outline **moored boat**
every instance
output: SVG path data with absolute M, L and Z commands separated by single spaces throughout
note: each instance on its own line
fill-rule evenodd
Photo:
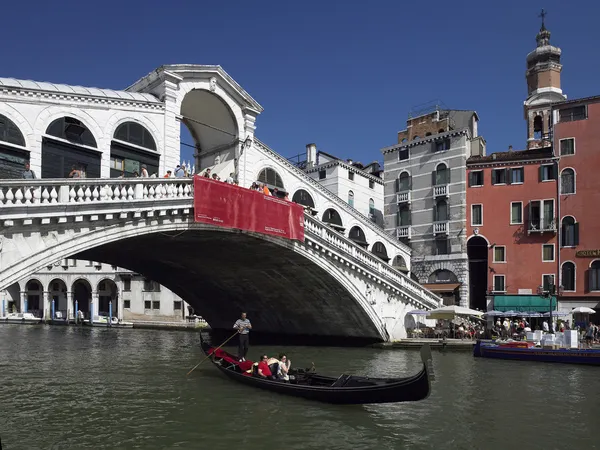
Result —
M 418 374 L 403 378 L 373 378 L 343 374 L 338 377 L 323 376 L 310 370 L 290 370 L 290 382 L 269 380 L 252 375 L 253 361 L 247 361 L 239 362 L 236 357 L 220 349 L 213 347 L 201 339 L 202 350 L 219 370 L 229 378 L 247 385 L 287 395 L 334 404 L 359 404 L 404 402 L 425 400 L 429 395 L 431 387 L 430 382 L 433 378 L 432 357 L 430 348 L 426 344 L 421 350 L 421 357 L 424 366 Z
M 474 348 L 474 356 L 479 357 L 512 360 L 549 362 L 573 364 L 596 365 L 600 365 L 600 349 L 571 349 L 567 348 L 551 349 L 537 347 L 532 343 L 523 342 L 518 345 L 515 343 L 501 343 L 485 342 L 478 340 Z
M 16 324 L 24 324 L 29 325 L 38 324 L 42 322 L 41 318 L 35 316 L 34 314 L 25 312 L 26 313 L 11 313 L 4 317 L 0 319 L 0 323 L 5 322 L 3 323 Z
M 110 318 L 107 316 L 97 316 L 92 323 L 87 319 L 83 321 L 84 325 L 96 327 L 102 327 L 129 328 L 133 328 L 133 323 L 120 320 L 115 317 Z

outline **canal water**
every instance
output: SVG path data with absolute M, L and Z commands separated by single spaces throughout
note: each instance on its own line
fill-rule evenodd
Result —
M 469 352 L 433 352 L 436 377 L 431 398 L 417 403 L 359 406 L 334 406 L 286 397 L 242 386 L 222 377 L 209 363 L 201 365 L 188 379 L 185 375 L 201 358 L 197 333 L 142 330 L 113 330 L 65 327 L 0 325 L 0 434 L 3 450 L 68 449 L 279 449 L 504 449 L 513 447 L 537 449 L 600 449 L 600 368 L 474 359 Z M 293 365 L 307 367 L 313 361 L 320 372 L 391 376 L 411 375 L 421 369 L 418 351 L 335 348 L 285 347 Z M 251 347 L 251 356 L 280 351 L 274 346 Z

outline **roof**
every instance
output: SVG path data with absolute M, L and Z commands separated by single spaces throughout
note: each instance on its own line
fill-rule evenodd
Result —
M 546 147 L 546 148 L 526 150 L 510 151 L 497 152 L 486 156 L 473 156 L 467 159 L 467 165 L 492 163 L 528 160 L 545 159 L 549 159 L 553 157 L 553 151 L 551 147 Z
M 90 87 L 74 86 L 63 84 L 58 84 L 47 82 L 41 82 L 29 80 L 21 80 L 13 78 L 0 78 L 0 89 L 5 88 L 12 88 L 61 94 L 71 94 L 94 97 L 100 97 L 145 102 L 161 103 L 154 95 L 150 94 L 123 91 Z
M 584 98 L 571 99 L 553 103 L 552 105 L 553 107 L 557 106 L 561 106 L 570 104 L 583 103 L 591 102 L 600 101 L 600 95 L 594 95 L 596 96 L 582 97 Z

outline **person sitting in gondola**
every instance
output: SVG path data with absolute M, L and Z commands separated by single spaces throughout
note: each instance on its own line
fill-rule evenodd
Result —
M 286 358 L 288 357 L 284 354 L 279 355 L 279 365 L 277 375 L 277 379 L 285 381 L 289 381 L 289 377 L 288 373 L 290 369 L 291 365 L 291 361 Z
M 273 380 L 274 378 L 268 364 L 268 356 L 266 355 L 262 355 L 261 360 L 258 364 L 257 369 L 257 373 L 258 377 L 266 379 Z

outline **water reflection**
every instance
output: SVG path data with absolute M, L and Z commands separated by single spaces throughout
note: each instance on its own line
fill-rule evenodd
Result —
M 0 431 L 5 449 L 89 448 L 98 449 L 229 448 L 262 449 L 266 446 L 291 449 L 475 449 L 503 449 L 515 440 L 521 447 L 552 448 L 598 448 L 592 437 L 599 423 L 595 400 L 600 393 L 599 371 L 595 368 L 474 359 L 469 353 L 433 353 L 436 379 L 430 399 L 416 403 L 358 406 L 340 406 L 320 404 L 252 389 L 226 379 L 208 364 L 201 365 L 188 379 L 184 375 L 201 357 L 196 333 L 49 327 L 0 326 Z M 284 348 L 295 366 L 308 367 L 313 360 L 320 372 L 332 374 L 351 373 L 375 376 L 405 376 L 415 374 L 421 367 L 419 351 L 289 347 Z M 276 354 L 282 349 L 263 346 L 251 348 L 251 358 L 261 353 Z

